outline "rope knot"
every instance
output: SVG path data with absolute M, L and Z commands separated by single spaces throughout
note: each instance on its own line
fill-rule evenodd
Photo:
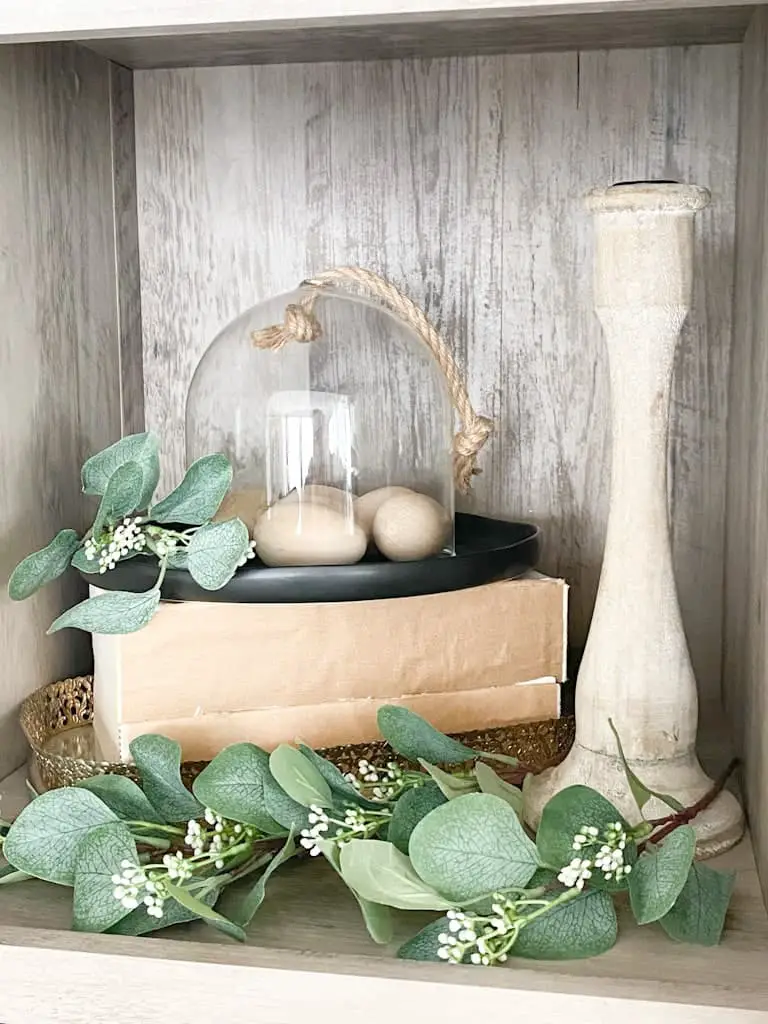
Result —
M 485 416 L 476 415 L 466 421 L 464 428 L 455 435 L 453 445 L 454 474 L 457 487 L 461 494 L 466 494 L 470 490 L 473 476 L 483 472 L 476 464 L 478 453 L 494 430 L 494 422 Z
M 290 304 L 286 308 L 283 324 L 271 326 L 252 333 L 252 342 L 255 348 L 277 351 L 290 341 L 295 341 L 304 343 L 313 341 L 322 336 L 322 328 L 310 305 Z

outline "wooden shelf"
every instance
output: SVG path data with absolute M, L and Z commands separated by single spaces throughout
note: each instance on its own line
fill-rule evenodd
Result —
M 250 944 L 240 947 L 202 925 L 182 927 L 172 938 L 125 939 L 68 932 L 71 894 L 64 889 L 31 882 L 0 891 L 0 961 L 3 983 L 0 993 L 0 1016 L 6 1021 L 34 1020 L 36 1024 L 88 1020 L 90 1024 L 120 1024 L 164 1017 L 170 1007 L 194 1007 L 194 1016 L 205 1019 L 268 1024 L 308 1018 L 325 1021 L 362 1016 L 368 1024 L 389 1024 L 399 1014 L 404 1020 L 437 1019 L 448 1021 L 530 1014 L 546 1024 L 574 1021 L 639 1023 L 657 1019 L 669 1024 L 755 1024 L 768 1021 L 768 919 L 762 903 L 749 841 L 722 858 L 719 866 L 736 868 L 740 872 L 723 945 L 711 950 L 671 943 L 656 925 L 638 929 L 620 912 L 621 939 L 612 952 L 593 960 L 556 963 L 523 962 L 495 971 L 404 963 L 393 959 L 393 948 L 378 948 L 369 941 L 355 905 L 337 878 L 321 864 L 295 864 L 275 876 L 268 901 L 251 929 Z M 3 814 L 13 815 L 25 801 L 23 773 L 16 773 L 4 787 Z M 415 914 L 400 939 L 414 931 Z
M 736 0 L 580 0 L 570 3 L 553 0 L 520 0 L 516 2 L 457 0 L 342 0 L 264 0 L 259 5 L 246 0 L 186 0 L 122 0 L 107 5 L 97 0 L 75 0 L 65 5 L 56 0 L 5 0 L 0 9 L 0 43 L 73 39 L 128 67 L 137 68 L 404 57 L 502 53 L 626 46 L 680 45 L 736 41 L 742 39 L 755 7 Z

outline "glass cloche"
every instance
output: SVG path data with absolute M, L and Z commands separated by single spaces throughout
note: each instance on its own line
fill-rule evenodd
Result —
M 198 365 L 188 392 L 186 411 L 186 452 L 188 463 L 211 452 L 224 452 L 234 467 L 233 487 L 217 518 L 239 516 L 251 530 L 259 558 L 267 566 L 352 564 L 367 556 L 406 562 L 454 552 L 454 496 L 456 472 L 463 475 L 460 486 L 469 482 L 475 461 L 465 450 L 479 448 L 490 431 L 490 423 L 473 414 L 449 351 L 419 309 L 390 285 L 366 271 L 332 271 L 290 293 L 259 304 L 235 319 L 214 339 Z M 453 438 L 454 404 L 460 409 L 465 429 Z M 474 420 L 468 426 L 466 413 L 455 393 L 457 386 Z

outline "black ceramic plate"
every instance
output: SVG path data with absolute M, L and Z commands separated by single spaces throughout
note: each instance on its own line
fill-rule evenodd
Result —
M 481 585 L 502 577 L 513 578 L 535 566 L 539 553 L 539 528 L 530 524 L 508 522 L 466 514 L 457 514 L 455 526 L 456 554 L 409 562 L 392 562 L 370 556 L 355 565 L 269 568 L 255 560 L 241 569 L 225 587 L 217 591 L 207 591 L 200 587 L 185 570 L 169 570 L 162 587 L 162 597 L 167 600 L 245 603 L 293 603 L 350 601 L 406 597 L 457 590 Z M 143 591 L 152 587 L 157 577 L 156 559 L 138 556 L 118 565 L 105 575 L 82 574 L 87 581 L 107 590 Z

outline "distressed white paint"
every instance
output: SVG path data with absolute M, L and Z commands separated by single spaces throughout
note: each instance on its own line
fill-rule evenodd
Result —
M 497 421 L 497 434 L 484 451 L 469 510 L 535 521 L 545 530 L 544 570 L 572 581 L 572 642 L 583 643 L 592 608 L 603 549 L 609 475 L 608 386 L 604 346 L 591 305 L 589 259 L 592 231 L 579 199 L 594 183 L 661 177 L 704 182 L 713 192 L 713 203 L 699 218 L 695 243 L 698 273 L 691 312 L 677 353 L 671 411 L 671 519 L 677 583 L 697 676 L 705 698 L 719 696 L 724 522 L 726 389 L 730 327 L 739 49 L 731 46 L 457 59 L 142 72 L 135 74 L 147 419 L 163 438 L 168 487 L 183 468 L 183 412 L 186 389 L 201 354 L 220 328 L 245 307 L 294 287 L 305 276 L 331 266 L 358 262 L 394 279 L 438 321 L 466 370 L 473 403 Z M 371 381 L 383 380 L 379 365 L 369 367 Z
M 588 205 L 595 217 L 594 303 L 604 331 L 610 366 L 613 449 L 610 506 L 605 551 L 595 609 L 576 690 L 576 740 L 565 762 L 533 779 L 527 793 L 526 816 L 535 825 L 547 800 L 567 786 L 583 783 L 603 793 L 633 822 L 640 815 L 623 777 L 612 726 L 618 730 L 629 765 L 650 788 L 671 794 L 685 806 L 692 806 L 712 785 L 698 763 L 695 748 L 698 717 L 698 694 L 677 599 L 669 538 L 667 496 L 668 411 L 674 355 L 680 331 L 689 311 L 692 288 L 694 214 L 710 203 L 708 191 L 694 185 L 644 185 L 602 189 L 589 196 Z M 694 821 L 701 853 L 712 854 L 738 841 L 744 824 L 739 804 L 730 793 L 723 793 Z M 664 804 L 657 800 L 645 810 L 651 817 L 665 814 Z

